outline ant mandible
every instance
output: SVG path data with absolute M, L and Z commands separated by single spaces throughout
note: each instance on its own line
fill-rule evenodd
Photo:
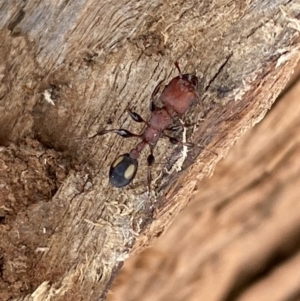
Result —
M 128 109 L 127 110 L 130 116 L 134 121 L 147 125 L 140 134 L 134 134 L 125 129 L 116 129 L 102 130 L 92 137 L 106 134 L 112 132 L 117 134 L 125 138 L 135 137 L 139 137 L 142 141 L 128 153 L 120 155 L 111 165 L 109 172 L 109 180 L 112 186 L 119 188 L 126 186 L 134 179 L 138 168 L 138 159 L 140 154 L 147 144 L 149 145 L 150 153 L 147 158 L 148 169 L 147 178 L 149 190 L 151 182 L 151 168 L 155 161 L 153 153 L 155 147 L 159 139 L 163 136 L 168 137 L 171 143 L 176 144 L 181 143 L 179 140 L 164 133 L 165 130 L 173 131 L 177 130 L 180 126 L 171 126 L 175 116 L 181 116 L 188 111 L 191 105 L 198 97 L 198 79 L 195 75 L 189 74 L 182 74 L 177 61 L 175 66 L 180 74 L 173 79 L 165 87 L 159 98 L 163 106 L 158 108 L 153 101 L 158 92 L 162 82 L 160 82 L 154 90 L 151 97 L 151 116 L 149 121 L 145 121 L 140 115 Z

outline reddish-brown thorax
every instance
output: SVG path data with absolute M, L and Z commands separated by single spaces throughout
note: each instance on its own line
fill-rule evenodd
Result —
M 146 127 L 141 136 L 142 140 L 135 148 L 131 150 L 130 155 L 133 159 L 137 159 L 140 153 L 148 143 L 152 151 L 163 134 L 163 131 L 167 129 L 172 123 L 173 118 L 177 115 L 180 116 L 187 112 L 193 102 L 198 96 L 196 88 L 197 88 L 197 79 L 195 76 L 188 74 L 180 75 L 172 79 L 170 83 L 165 87 L 159 99 L 163 105 L 163 107 L 154 109 Z

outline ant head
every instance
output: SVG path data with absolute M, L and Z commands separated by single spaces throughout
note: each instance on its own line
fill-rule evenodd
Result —
M 135 159 L 131 158 L 129 154 L 128 153 L 120 156 L 113 162 L 110 168 L 109 175 L 109 180 L 112 186 L 119 188 L 123 187 L 129 184 L 133 179 L 134 178 L 137 171 L 138 165 L 138 161 Z

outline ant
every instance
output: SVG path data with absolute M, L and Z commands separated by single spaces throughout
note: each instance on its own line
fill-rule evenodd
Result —
M 147 144 L 149 145 L 150 153 L 147 158 L 148 170 L 147 179 L 149 190 L 152 179 L 151 174 L 151 168 L 155 161 L 153 153 L 155 147 L 159 139 L 163 136 L 167 137 L 172 144 L 178 144 L 191 145 L 187 143 L 183 143 L 175 138 L 164 133 L 165 130 L 172 131 L 178 130 L 181 126 L 171 126 L 175 115 L 179 117 L 188 111 L 191 105 L 198 97 L 198 79 L 195 75 L 182 73 L 176 60 L 175 66 L 180 74 L 174 78 L 166 85 L 159 98 L 160 102 L 162 103 L 162 107 L 157 107 L 154 103 L 153 99 L 158 93 L 162 81 L 157 85 L 152 94 L 150 107 L 151 113 L 150 121 L 145 121 L 140 115 L 127 108 L 127 111 L 132 119 L 136 122 L 145 124 L 146 126 L 141 134 L 134 134 L 125 129 L 116 129 L 102 130 L 92 137 L 106 134 L 112 132 L 117 134 L 125 138 L 135 137 L 139 137 L 142 141 L 128 153 L 120 155 L 110 166 L 109 175 L 109 180 L 112 186 L 119 188 L 126 186 L 134 179 L 138 168 L 138 159 L 140 154 Z

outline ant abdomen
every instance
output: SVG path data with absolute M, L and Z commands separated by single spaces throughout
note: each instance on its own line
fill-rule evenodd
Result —
M 131 158 L 131 157 L 128 153 L 120 156 L 112 163 L 110 168 L 109 175 L 109 180 L 112 186 L 119 188 L 123 187 L 129 184 L 135 176 L 136 173 L 138 168 L 138 161 L 135 159 Z

